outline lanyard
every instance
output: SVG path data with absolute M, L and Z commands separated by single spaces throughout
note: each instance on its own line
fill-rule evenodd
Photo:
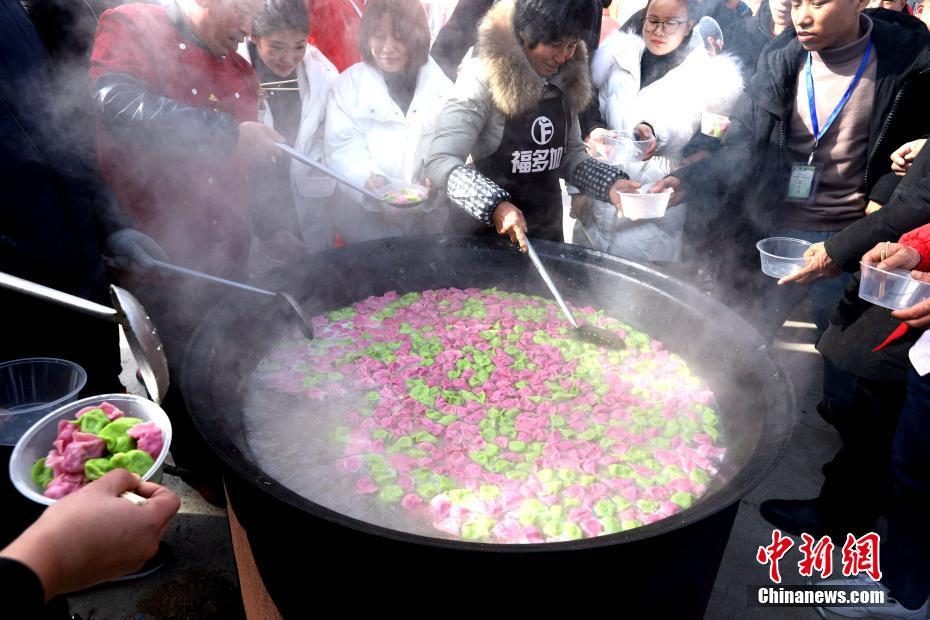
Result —
M 812 54 L 808 51 L 806 63 L 806 83 L 812 124 L 815 140 L 811 155 L 808 161 L 809 166 L 813 160 L 814 151 L 821 140 L 838 116 L 848 101 L 866 69 L 872 50 L 872 42 L 870 38 L 861 62 L 853 79 L 842 98 L 827 120 L 823 128 L 820 128 L 817 114 L 811 65 Z

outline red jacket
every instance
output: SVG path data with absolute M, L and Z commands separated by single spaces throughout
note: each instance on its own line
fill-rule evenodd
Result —
M 141 230 L 153 237 L 176 263 L 228 275 L 243 273 L 249 245 L 247 165 L 229 152 L 214 157 L 172 156 L 154 151 L 148 145 L 119 140 L 98 122 L 99 157 L 102 175 Z M 219 58 L 180 32 L 162 6 L 138 3 L 124 5 L 102 14 L 95 37 L 90 72 L 92 81 L 104 74 L 127 74 L 141 81 L 149 92 L 198 108 L 208 108 L 230 115 L 238 122 L 257 121 L 258 80 L 251 66 L 236 53 Z
M 319 49 L 335 66 L 341 72 L 361 60 L 358 48 L 358 35 L 361 18 L 359 12 L 364 10 L 364 0 L 308 0 L 308 8 L 310 33 L 309 42 Z
M 921 261 L 914 269 L 927 272 L 930 271 L 930 223 L 907 233 L 902 236 L 899 242 L 904 245 L 910 246 L 919 251 L 921 257 Z

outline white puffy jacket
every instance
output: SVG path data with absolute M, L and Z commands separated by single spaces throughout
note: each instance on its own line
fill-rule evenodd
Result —
M 618 31 L 607 38 L 596 52 L 592 65 L 592 81 L 598 89 L 601 111 L 609 127 L 631 136 L 636 125 L 645 122 L 652 126 L 657 138 L 656 154 L 638 169 L 627 167 L 632 179 L 646 183 L 657 181 L 682 165 L 682 151 L 692 137 L 700 131 L 702 112 L 728 115 L 742 93 L 743 85 L 739 63 L 734 57 L 726 55 L 710 56 L 701 45 L 695 46 L 682 63 L 648 86 L 641 88 L 641 59 L 646 47 L 642 37 L 636 34 Z M 618 218 L 616 208 L 607 203 L 595 201 L 590 212 L 583 220 L 587 237 L 576 228 L 574 239 L 584 244 L 589 236 L 596 248 L 627 258 L 640 261 L 680 261 L 686 204 L 670 208 L 662 219 L 633 221 Z
M 700 129 L 702 112 L 707 112 L 728 115 L 743 90 L 739 61 L 730 55 L 710 56 L 702 46 L 696 46 L 682 63 L 658 80 L 640 89 L 640 67 L 645 44 L 640 35 L 619 31 L 607 38 L 596 51 L 592 65 L 592 81 L 599 90 L 600 109 L 608 126 L 630 136 L 635 126 L 644 122 L 653 127 L 658 141 L 656 155 L 651 166 L 659 166 L 665 175 L 680 166 L 682 149 Z
M 332 90 L 327 110 L 325 134 L 325 152 L 328 165 L 359 185 L 363 185 L 368 178 L 374 174 L 409 183 L 420 181 L 423 174 L 423 165 L 436 129 L 438 116 L 453 85 L 432 58 L 420 69 L 413 99 L 405 115 L 391 97 L 380 70 L 364 62 L 357 63 L 340 75 Z

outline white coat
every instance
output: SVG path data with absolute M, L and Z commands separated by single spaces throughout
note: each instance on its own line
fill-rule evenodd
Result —
M 325 155 L 327 165 L 361 187 L 373 175 L 380 175 L 393 182 L 420 183 L 425 177 L 425 161 L 435 134 L 439 117 L 452 84 L 433 59 L 429 59 L 419 70 L 413 98 L 406 113 L 395 103 L 379 70 L 365 62 L 357 63 L 343 72 L 333 88 L 327 110 L 325 136 Z M 363 201 L 357 192 L 340 188 L 340 193 L 346 196 L 335 213 L 337 227 L 343 239 L 348 243 L 388 237 L 439 232 L 446 214 L 445 207 L 428 213 L 417 210 L 400 215 L 380 211 L 381 206 L 370 201 Z
M 682 165 L 682 151 L 693 136 L 700 132 L 702 113 L 707 112 L 728 115 L 743 91 L 740 63 L 733 57 L 726 55 L 710 56 L 702 46 L 695 46 L 682 63 L 648 86 L 641 88 L 641 60 L 645 47 L 642 36 L 618 30 L 604 41 L 595 54 L 592 66 L 592 81 L 598 89 L 600 108 L 608 127 L 631 137 L 636 124 L 647 123 L 654 128 L 657 140 L 656 153 L 650 160 L 627 171 L 634 180 L 651 183 L 667 175 Z M 616 209 L 607 203 L 595 202 L 591 216 L 585 223 L 588 234 L 598 248 L 632 260 L 651 261 L 674 261 L 680 259 L 681 238 L 686 205 L 672 207 L 662 219 L 633 222 L 627 219 L 618 220 Z M 585 238 L 576 232 L 574 239 Z
M 301 105 L 300 122 L 294 148 L 321 162 L 324 156 L 324 136 L 325 116 L 330 93 L 339 75 L 338 71 L 317 47 L 309 45 L 296 71 Z M 333 194 L 336 182 L 293 160 L 290 164 L 290 174 L 291 191 L 298 214 L 299 224 L 304 241 L 314 249 L 322 249 L 331 246 L 335 234 L 331 218 L 320 210 L 327 207 L 324 198 Z M 270 106 L 260 104 L 259 121 L 270 127 L 274 128 L 274 121 Z M 239 45 L 238 53 L 250 63 L 254 62 L 249 53 L 248 42 Z M 261 272 L 270 265 L 256 267 L 255 273 Z M 253 239 L 252 255 L 256 255 L 256 243 Z
M 390 179 L 407 183 L 419 182 L 423 174 L 423 165 L 436 129 L 438 116 L 453 85 L 431 57 L 420 70 L 414 95 L 406 115 L 392 99 L 380 71 L 367 63 L 360 62 L 347 69 L 339 78 L 333 88 L 327 110 L 325 141 L 326 160 L 331 167 L 359 185 L 363 185 L 371 175 L 381 175 Z
M 595 53 L 592 65 L 592 81 L 599 91 L 600 109 L 609 128 L 631 136 L 635 126 L 644 122 L 653 127 L 657 138 L 657 150 L 649 165 L 660 168 L 664 176 L 681 165 L 681 152 L 694 135 L 700 131 L 702 112 L 728 115 L 744 89 L 738 60 L 728 55 L 710 56 L 702 46 L 695 46 L 682 63 L 645 88 L 640 88 L 640 67 L 645 44 L 640 35 L 619 31 L 606 39 Z

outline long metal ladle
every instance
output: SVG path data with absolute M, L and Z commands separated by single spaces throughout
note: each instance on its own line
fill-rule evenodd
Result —
M 310 319 L 304 313 L 301 307 L 291 295 L 280 291 L 276 292 L 264 289 L 179 266 L 159 260 L 151 261 L 160 269 L 187 276 L 201 279 L 241 290 L 281 299 L 289 308 L 298 319 L 298 326 L 303 334 L 310 340 L 314 337 Z
M 159 404 L 166 394 L 169 386 L 168 366 L 163 347 L 155 327 L 141 303 L 125 289 L 110 285 L 110 294 L 115 309 L 107 306 L 8 274 L 0 272 L 0 286 L 81 312 L 88 315 L 113 321 L 119 323 L 123 328 L 134 358 L 139 368 L 144 385 L 152 401 Z
M 579 339 L 599 345 L 612 348 L 621 349 L 626 348 L 625 342 L 615 333 L 607 329 L 593 325 L 587 322 L 578 323 L 554 283 L 548 271 L 535 251 L 530 240 L 526 237 L 525 242 L 528 256 L 552 294 L 563 313 L 573 328 L 574 333 Z
M 372 199 L 378 202 L 383 202 L 382 197 L 370 190 L 348 179 L 326 166 L 318 162 L 296 149 L 284 143 L 277 143 L 277 147 L 286 155 L 303 164 L 319 171 L 348 187 L 359 192 Z
M 422 200 L 418 202 L 413 201 L 400 203 L 385 199 L 385 197 L 374 192 L 348 179 L 326 166 L 318 162 L 296 149 L 284 143 L 277 143 L 278 148 L 285 154 L 297 161 L 307 166 L 317 170 L 325 174 L 340 183 L 350 188 L 379 203 L 385 203 L 397 206 L 410 207 L 414 206 L 423 202 Z

